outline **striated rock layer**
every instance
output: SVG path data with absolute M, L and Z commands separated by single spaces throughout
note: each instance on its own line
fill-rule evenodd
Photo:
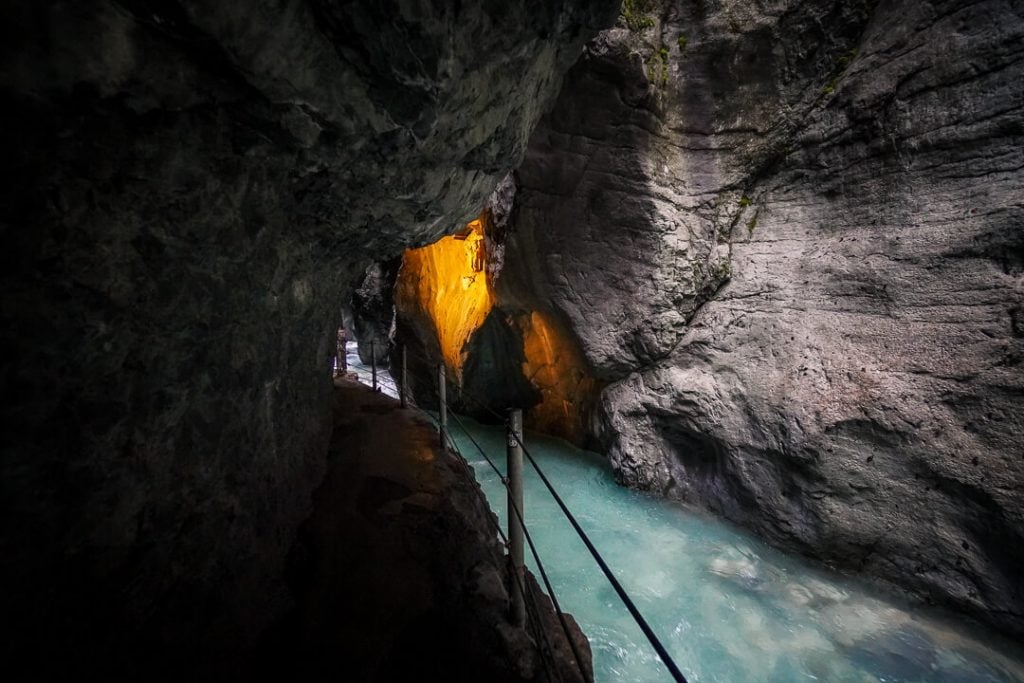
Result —
M 776 544 L 898 585 L 925 599 L 951 604 L 1017 635 L 1024 635 L 1024 447 L 1024 93 L 1024 4 L 999 0 L 883 0 L 877 3 L 830 0 L 775 0 L 766 3 L 685 1 L 673 3 L 631 2 L 619 26 L 595 38 L 568 77 L 556 105 L 535 132 L 518 176 L 517 206 L 504 260 L 522 298 L 546 302 L 564 316 L 605 388 L 593 427 L 623 482 L 694 502 L 757 531 Z
M 279 570 L 322 471 L 328 435 L 329 365 L 343 292 L 368 259 L 395 256 L 406 244 L 428 242 L 467 219 L 520 157 L 530 131 L 586 40 L 612 21 L 616 2 L 381 2 L 156 0 L 17 1 L 5 3 L 0 68 L 0 133 L 4 154 L 0 208 L 4 407 L 0 483 L 0 564 L 6 587 L 0 609 L 19 637 L 2 643 L 5 660 L 28 658 L 71 669 L 97 663 L 114 672 L 152 656 L 203 663 L 247 642 L 288 601 Z

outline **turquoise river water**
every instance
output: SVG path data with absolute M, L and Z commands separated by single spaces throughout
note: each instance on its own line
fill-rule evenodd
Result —
M 696 511 L 618 486 L 604 458 L 557 440 L 529 434 L 528 448 L 689 680 L 737 683 L 746 681 L 929 682 L 967 683 L 1024 681 L 1023 654 L 1007 642 L 997 646 L 975 626 L 957 623 L 873 592 L 858 583 L 821 570 L 775 550 L 753 536 Z M 664 667 L 534 472 L 527 466 L 524 500 L 525 520 L 563 608 L 574 615 L 591 641 L 596 681 L 671 681 Z M 456 425 L 451 429 L 461 452 L 469 459 L 493 509 L 504 522 L 506 511 L 505 491 L 495 474 Z M 462 419 L 488 454 L 505 452 L 503 430 Z
M 958 621 L 918 606 L 913 606 L 771 548 L 753 536 L 698 511 L 616 485 L 605 459 L 556 439 L 528 434 L 526 444 L 690 682 L 730 683 L 818 681 L 868 683 L 923 682 L 968 683 L 1024 681 L 1024 653 L 1015 645 L 1001 640 L 972 623 Z M 526 465 L 525 518 L 563 609 L 575 615 L 590 640 L 597 682 L 671 681 L 670 676 L 534 472 Z M 458 425 L 452 423 L 452 436 L 472 466 L 494 512 L 506 527 L 506 490 Z M 504 469 L 504 430 L 461 419 L 500 468 Z M 364 381 L 366 372 L 350 359 Z M 527 564 L 537 572 L 527 549 Z

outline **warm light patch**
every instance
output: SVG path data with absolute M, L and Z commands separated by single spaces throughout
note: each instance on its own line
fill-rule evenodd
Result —
M 597 383 L 589 374 L 586 363 L 574 340 L 552 316 L 535 311 L 520 320 L 526 361 L 523 365 L 524 374 L 542 394 L 542 401 L 527 412 L 531 428 L 576 440 L 583 432 L 583 418 L 587 411 L 589 400 L 596 394 Z
M 459 379 L 465 357 L 463 347 L 475 330 L 481 325 L 493 306 L 493 299 L 486 276 L 486 259 L 483 223 L 480 218 L 467 225 L 462 232 L 421 248 L 406 250 L 396 285 L 395 295 L 396 305 L 406 311 L 422 310 L 431 318 L 446 365 Z
M 433 329 L 444 361 L 452 377 L 461 385 L 468 341 L 498 304 L 489 282 L 485 235 L 486 220 L 483 216 L 469 224 L 459 233 L 422 248 L 406 250 L 396 283 L 394 297 L 396 308 L 406 320 L 417 321 L 414 327 L 422 330 Z M 501 318 L 501 322 L 514 325 L 523 341 L 522 373 L 541 395 L 541 401 L 526 411 L 525 418 L 530 428 L 578 441 L 584 432 L 584 421 L 598 392 L 598 384 L 590 375 L 586 361 L 575 339 L 556 317 L 547 313 L 535 311 Z

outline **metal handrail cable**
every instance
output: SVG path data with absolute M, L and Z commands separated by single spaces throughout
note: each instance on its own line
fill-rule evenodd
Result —
M 553 661 L 554 657 L 554 650 L 546 631 L 542 626 L 536 596 L 533 591 L 528 591 L 523 579 L 517 572 L 512 572 L 519 587 L 523 595 L 529 594 L 531 599 L 531 628 L 534 632 L 534 636 L 538 641 L 543 640 L 548 654 L 548 658 Z M 492 515 L 488 515 L 488 519 L 496 530 L 505 547 L 508 547 L 509 543 L 508 537 Z M 567 628 L 553 593 L 545 575 L 545 582 L 552 597 L 552 600 L 559 617 L 562 622 L 562 629 Z M 464 455 L 462 454 L 457 445 L 449 434 L 447 440 L 452 449 L 462 460 L 469 467 L 468 463 Z M 390 383 L 391 387 L 398 391 L 397 383 L 393 381 L 393 378 L 388 378 L 378 375 L 378 383 L 385 382 Z M 506 480 L 486 454 L 481 452 L 498 474 L 503 484 L 507 486 Z M 429 412 L 417 406 L 413 407 L 428 417 L 439 426 L 439 421 Z M 484 496 L 478 487 L 476 490 L 486 508 L 489 508 L 489 503 Z M 543 567 L 542 566 L 531 541 L 530 540 L 531 551 L 534 555 L 539 567 Z M 576 656 L 575 645 L 566 630 L 566 637 Z M 577 655 L 576 660 L 584 680 L 586 677 Z M 550 675 L 549 662 L 545 660 L 544 665 Z M 518 514 L 517 509 L 517 515 L 522 523 L 522 518 Z M 524 523 L 524 535 L 526 535 L 525 525 Z M 467 431 L 467 436 L 472 437 Z M 541 569 L 542 575 L 544 575 L 543 569 Z M 463 425 L 463 431 L 466 431 Z
M 539 572 L 550 597 L 561 627 L 583 678 L 586 678 L 581 655 L 571 635 L 571 631 L 566 620 L 539 553 L 530 534 L 521 510 L 515 505 L 510 506 L 523 529 L 524 535 L 537 566 Z M 497 467 L 455 412 L 449 409 L 449 413 L 479 452 L 497 474 L 503 487 L 508 490 L 508 480 Z M 448 439 L 455 451 L 462 455 L 449 432 Z M 523 590 L 524 596 L 527 591 Z
M 616 577 L 598 550 L 576 519 L 519 436 L 512 433 L 520 447 L 576 533 L 581 539 L 605 576 L 672 676 L 677 683 L 686 683 L 686 679 L 660 640 Z M 524 529 L 524 535 L 538 564 L 559 615 L 561 614 L 551 588 L 548 583 L 537 554 L 518 509 L 513 505 L 512 507 Z M 493 415 L 504 421 L 504 417 L 480 399 L 460 387 L 460 394 L 471 399 Z M 414 352 L 413 355 L 428 363 L 424 357 Z M 506 481 L 502 477 L 502 483 L 507 487 Z M 463 431 L 468 433 L 460 421 Z
M 585 680 L 585 675 L 581 656 L 573 639 L 556 595 L 524 519 L 521 511 L 514 504 L 510 506 L 523 530 L 524 536 L 530 548 L 531 553 L 536 561 L 538 569 L 552 602 L 557 616 L 578 667 Z M 462 429 L 474 444 L 483 456 L 489 460 L 483 450 L 461 422 L 456 413 L 451 412 Z M 506 477 L 502 477 L 501 482 L 508 491 L 508 482 Z M 522 443 L 517 437 L 517 442 Z
M 520 438 L 512 432 L 525 455 L 568 520 L 585 545 L 620 598 L 677 683 L 686 683 L 686 679 L 648 623 L 620 583 L 590 539 L 541 469 Z
M 531 464 L 573 528 L 579 536 L 616 592 L 675 680 L 680 683 L 686 683 L 686 679 L 648 623 L 613 573 L 599 552 L 570 511 L 521 439 L 516 435 L 516 440 Z M 482 400 L 460 387 L 460 394 L 472 400 L 486 410 L 500 419 L 505 419 Z

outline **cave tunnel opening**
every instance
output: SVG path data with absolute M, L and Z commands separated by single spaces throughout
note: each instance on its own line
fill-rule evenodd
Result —
M 577 341 L 557 312 L 533 301 L 505 294 L 499 283 L 505 264 L 516 256 L 507 246 L 508 234 L 496 225 L 490 209 L 484 209 L 478 216 L 452 233 L 426 246 L 408 248 L 395 261 L 371 264 L 356 287 L 344 319 L 358 341 L 358 356 L 365 373 L 372 354 L 378 367 L 390 364 L 394 382 L 401 383 L 401 351 L 407 352 L 409 396 L 425 408 L 436 405 L 436 367 L 443 363 L 453 408 L 488 422 L 511 408 L 523 408 L 527 427 L 581 443 L 600 387 Z

